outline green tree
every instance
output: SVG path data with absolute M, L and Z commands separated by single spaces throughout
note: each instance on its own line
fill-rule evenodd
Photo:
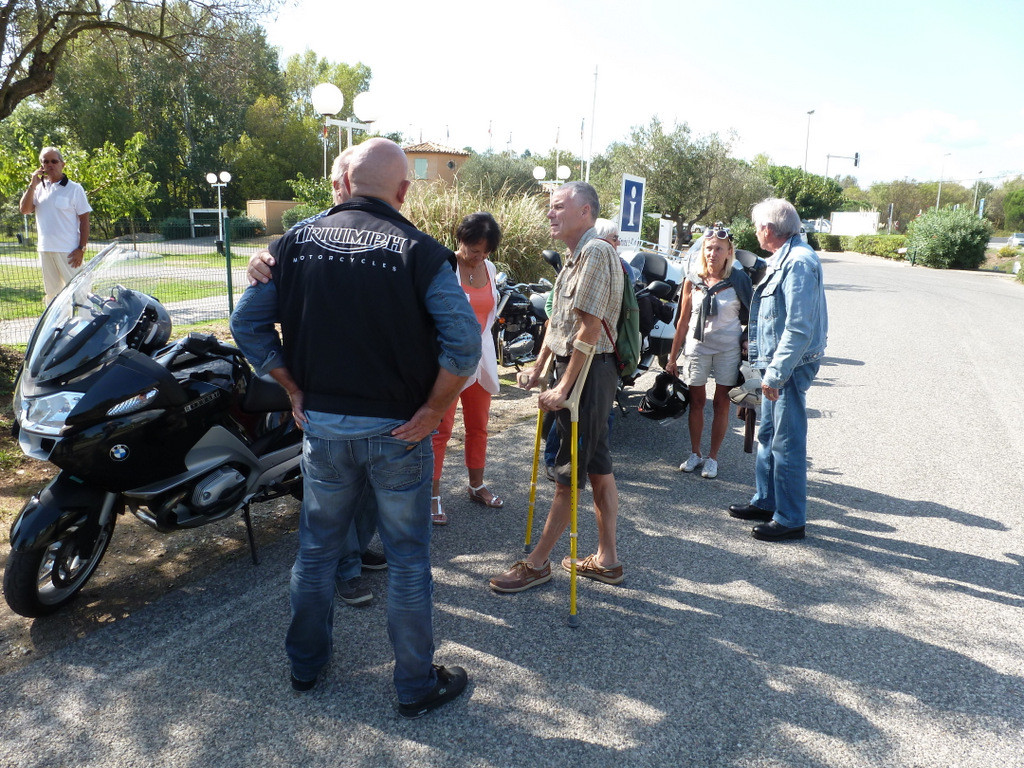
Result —
M 1018 189 L 1006 195 L 1003 205 L 1005 216 L 1005 223 L 1008 230 L 1017 230 L 1024 229 L 1024 189 Z
M 880 212 L 880 221 L 888 221 L 889 204 L 893 204 L 894 231 L 905 232 L 912 221 L 934 205 L 937 186 L 906 179 L 891 182 L 873 184 L 868 191 L 867 198 L 872 210 Z
M 656 116 L 648 125 L 633 128 L 629 142 L 613 144 L 609 150 L 608 180 L 612 181 L 623 172 L 647 178 L 645 211 L 659 213 L 675 222 L 677 229 L 675 248 L 682 248 L 687 241 L 691 224 L 703 220 L 716 206 L 723 204 L 731 160 L 728 156 L 731 140 L 723 140 L 716 134 L 693 138 L 687 124 L 676 125 L 668 132 Z
M 351 118 L 354 114 L 353 107 L 355 96 L 368 90 L 372 74 L 368 66 L 360 62 L 353 65 L 331 62 L 307 48 L 303 53 L 290 56 L 286 61 L 283 70 L 287 102 L 299 117 L 321 119 L 313 107 L 310 96 L 312 90 L 316 85 L 326 82 L 337 86 L 344 96 L 344 105 L 340 114 L 335 116 L 340 119 Z
M 908 246 L 920 262 L 928 266 L 947 269 L 976 269 L 985 261 L 985 252 L 991 233 L 991 226 L 988 221 L 979 218 L 967 209 L 943 208 L 937 210 L 933 209 L 923 214 L 912 222 L 908 231 Z
M 101 226 L 105 223 L 115 224 L 122 219 L 127 219 L 131 232 L 135 231 L 135 217 L 150 217 L 149 203 L 156 199 L 158 187 L 146 167 L 151 164 L 144 159 L 145 136 L 138 132 L 120 147 L 111 142 L 105 142 L 103 146 L 87 152 L 75 150 L 69 153 L 69 162 L 74 159 L 77 170 L 77 179 L 87 191 L 90 204 L 99 215 L 97 219 Z
M 206 33 L 210 20 L 223 22 L 255 20 L 280 4 L 280 0 L 112 0 L 102 3 L 92 0 L 7 0 L 0 16 L 0 43 L 2 47 L 2 78 L 0 82 L 0 120 L 7 118 L 23 100 L 46 91 L 53 85 L 55 75 L 63 68 L 70 45 L 81 39 L 92 45 L 104 38 L 128 38 L 161 47 L 182 59 L 190 59 L 192 42 Z
M 225 170 L 220 148 L 242 135 L 247 109 L 262 95 L 283 95 L 284 88 L 275 50 L 268 45 L 263 29 L 249 22 L 207 20 L 203 34 L 190 41 L 190 59 L 183 61 L 158 48 L 145 48 L 137 40 L 113 38 L 99 46 L 76 44 L 69 53 L 68 67 L 58 73 L 56 85 L 39 102 L 59 125 L 67 126 L 67 141 L 83 148 L 99 147 L 108 140 L 121 145 L 137 131 L 147 135 L 146 155 L 161 186 L 159 197 L 166 201 L 165 212 L 209 203 L 211 190 L 204 180 L 206 172 Z M 238 207 L 244 201 L 234 183 L 225 188 L 226 205 Z M 291 168 L 288 176 L 300 169 Z
M 842 187 L 833 179 L 806 173 L 798 168 L 770 165 L 766 171 L 766 178 L 772 186 L 776 196 L 784 198 L 793 204 L 803 218 L 812 218 L 827 217 L 834 211 L 839 210 L 844 201 Z
M 321 151 L 315 124 L 311 119 L 304 119 L 285 109 L 277 96 L 259 97 L 246 112 L 243 134 L 236 140 L 224 144 L 221 155 L 234 174 L 235 193 L 243 199 L 289 199 L 291 187 L 286 179 L 295 175 L 297 170 L 311 171 L 319 164 Z
M 536 164 L 531 158 L 516 157 L 505 153 L 473 154 L 458 170 L 457 183 L 460 188 L 477 191 L 485 197 L 496 197 L 502 190 L 512 195 L 539 193 L 541 189 L 533 175 L 533 169 Z

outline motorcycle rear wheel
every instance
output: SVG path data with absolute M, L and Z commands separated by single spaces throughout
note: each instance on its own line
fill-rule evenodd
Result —
M 24 552 L 12 551 L 9 555 L 4 575 L 3 590 L 6 601 L 13 611 L 28 618 L 35 618 L 53 613 L 76 598 L 102 559 L 109 543 L 116 523 L 116 515 L 112 514 L 106 525 L 82 528 L 41 549 Z

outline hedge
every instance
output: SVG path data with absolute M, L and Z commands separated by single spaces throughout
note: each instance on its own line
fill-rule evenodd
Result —
M 840 250 L 849 251 L 893 259 L 904 259 L 907 255 L 897 253 L 898 249 L 907 248 L 908 238 L 904 235 L 859 235 L 857 236 L 838 236 L 840 243 Z M 828 236 L 832 238 L 837 236 Z

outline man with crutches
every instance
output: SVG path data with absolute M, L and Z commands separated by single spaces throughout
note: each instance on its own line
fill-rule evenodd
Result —
M 533 550 L 506 572 L 490 579 L 492 590 L 515 594 L 551 580 L 550 554 L 569 523 L 572 507 L 570 470 L 573 448 L 571 415 L 566 407 L 578 378 L 584 376 L 578 404 L 577 481 L 581 488 L 588 477 L 592 487 L 598 534 L 598 551 L 577 561 L 575 570 L 579 576 L 613 584 L 622 582 L 623 572 L 616 549 L 617 492 L 608 442 L 608 414 L 615 396 L 618 376 L 613 342 L 602 323 L 614 334 L 621 306 L 623 272 L 614 247 L 597 237 L 594 225 L 600 211 L 595 188 L 583 182 L 568 182 L 552 194 L 548 217 L 553 238 L 565 243 L 572 253 L 556 279 L 552 309 L 544 344 L 535 366 L 526 372 L 521 384 L 528 389 L 539 385 L 550 360 L 554 358 L 555 384 L 538 396 L 539 409 L 556 412 L 561 443 L 556 463 L 556 483 L 554 498 L 542 532 Z M 570 556 L 562 560 L 564 570 L 573 570 Z

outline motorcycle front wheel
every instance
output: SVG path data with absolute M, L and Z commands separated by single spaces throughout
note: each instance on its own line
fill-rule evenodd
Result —
M 116 514 L 111 514 L 106 525 L 86 525 L 43 548 L 26 552 L 10 551 L 4 575 L 3 588 L 5 599 L 13 611 L 25 617 L 34 618 L 53 613 L 74 599 L 92 575 L 103 557 L 111 538 L 116 522 Z

